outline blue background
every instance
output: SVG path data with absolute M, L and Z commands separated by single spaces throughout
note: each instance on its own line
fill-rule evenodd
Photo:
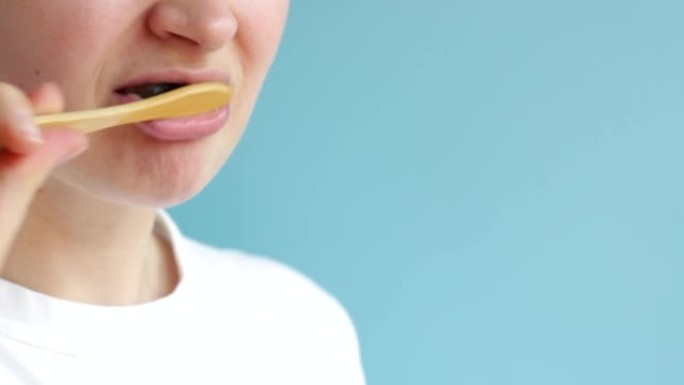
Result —
M 244 140 L 215 182 L 195 200 L 171 211 L 188 234 L 215 245 L 241 248 L 283 260 L 311 276 L 343 302 L 356 321 L 370 385 L 450 384 L 667 384 L 684 384 L 684 181 L 682 177 L 684 105 L 684 5 L 683 1 L 510 0 L 348 0 L 344 1 L 292 1 L 290 22 L 280 52 Z

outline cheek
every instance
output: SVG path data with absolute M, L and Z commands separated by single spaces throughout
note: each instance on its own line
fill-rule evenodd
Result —
M 234 10 L 238 23 L 238 42 L 245 55 L 245 59 L 249 61 L 247 68 L 258 68 L 262 71 L 266 71 L 269 67 L 274 58 L 281 39 L 287 16 L 289 5 L 288 0 L 235 0 L 234 5 Z
M 56 81 L 62 85 L 82 89 L 87 86 L 86 79 L 92 80 L 97 74 L 98 67 L 120 31 L 114 30 L 121 27 L 122 12 L 131 13 L 128 9 L 120 3 L 103 0 L 73 1 L 33 0 L 36 6 L 18 6 L 22 1 L 11 2 L 7 5 L 0 0 L 0 51 L 4 53 L 0 65 L 0 78 L 28 90 L 33 88 L 44 81 Z

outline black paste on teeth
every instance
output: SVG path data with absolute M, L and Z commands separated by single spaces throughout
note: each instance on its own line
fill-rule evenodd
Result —
M 155 84 L 149 84 L 121 89 L 118 93 L 127 94 L 134 94 L 138 95 L 143 98 L 147 98 L 162 94 L 176 89 L 184 86 L 184 84 L 176 83 L 159 83 Z

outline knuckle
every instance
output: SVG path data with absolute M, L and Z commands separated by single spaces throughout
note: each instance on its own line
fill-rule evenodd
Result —
M 23 109 L 30 109 L 30 102 L 27 96 L 18 88 L 9 84 L 0 82 L 0 113 L 7 115 L 10 110 Z
M 0 82 L 0 151 L 4 144 L 10 145 L 16 141 L 11 139 L 18 136 L 11 131 L 22 132 L 20 129 L 25 123 L 27 117 L 32 115 L 30 103 L 27 96 L 18 88 L 9 84 Z

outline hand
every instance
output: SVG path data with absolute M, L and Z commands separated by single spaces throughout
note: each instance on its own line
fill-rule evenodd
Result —
M 86 149 L 88 141 L 85 135 L 69 129 L 54 129 L 42 131 L 32 123 L 34 114 L 61 112 L 64 108 L 64 97 L 58 86 L 48 82 L 28 96 L 12 85 L 0 82 L 0 273 L 1 273 L 11 246 L 26 215 L 29 206 L 36 192 L 53 169 L 78 155 Z

